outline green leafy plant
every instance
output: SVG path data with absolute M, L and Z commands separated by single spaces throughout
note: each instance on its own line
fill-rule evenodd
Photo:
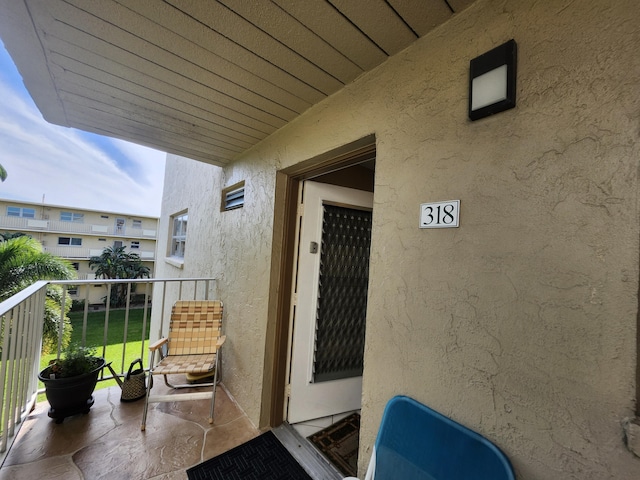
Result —
M 58 343 L 59 326 L 61 318 L 63 322 L 62 335 L 62 348 L 67 348 L 71 340 L 72 326 L 68 315 L 72 302 L 70 295 L 59 285 L 49 285 L 46 292 L 43 322 L 42 353 L 46 355 L 57 351 Z M 62 297 L 66 296 L 64 315 L 61 315 L 62 311 Z
M 47 368 L 44 376 L 49 377 L 54 374 L 54 378 L 68 378 L 92 372 L 94 370 L 102 364 L 101 359 L 97 357 L 95 348 L 91 347 L 82 346 L 76 343 L 71 343 L 66 349 L 62 358 L 53 360 Z
M 36 240 L 20 233 L 12 234 L 0 234 L 0 301 L 5 300 L 32 284 L 38 280 L 68 280 L 76 277 L 76 271 L 69 262 L 44 251 L 42 245 Z M 71 298 L 59 286 L 52 286 L 47 289 L 45 305 L 44 320 L 43 343 L 44 353 L 49 353 L 57 346 L 60 317 L 63 317 L 63 346 L 65 346 L 70 334 L 69 320 L 67 316 L 68 308 L 67 306 L 63 316 L 61 310 L 62 297 L 66 295 L 66 304 L 70 306 Z M 0 332 L 0 338 L 4 332 Z

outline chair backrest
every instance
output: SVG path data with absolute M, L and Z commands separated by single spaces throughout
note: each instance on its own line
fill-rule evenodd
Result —
M 484 437 L 408 397 L 398 396 L 391 399 L 386 406 L 375 445 L 375 480 L 397 479 L 428 480 L 514 480 L 515 476 L 508 459 L 497 447 Z
M 168 339 L 168 355 L 188 355 L 210 353 L 216 352 L 216 343 L 222 334 L 222 322 L 223 306 L 222 301 L 177 301 L 173 307 L 170 321 Z

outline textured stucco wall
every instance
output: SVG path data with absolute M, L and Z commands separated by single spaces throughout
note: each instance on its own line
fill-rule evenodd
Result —
M 224 328 L 227 337 L 222 354 L 224 382 L 256 425 L 259 420 L 268 296 L 273 204 L 272 195 L 275 179 L 271 169 L 265 170 L 264 164 L 238 162 L 225 170 L 221 168 L 168 154 L 166 167 L 162 210 L 158 233 L 158 251 L 156 265 L 156 278 L 178 278 L 211 277 L 217 279 L 217 292 L 225 307 Z M 183 269 L 165 261 L 170 229 L 170 216 L 188 209 L 188 229 Z M 222 189 L 245 179 L 245 192 L 246 202 L 243 208 L 220 213 Z M 160 313 L 153 311 L 151 334 L 156 339 L 160 323 Z M 170 309 L 171 300 L 166 303 Z
M 489 437 L 509 455 L 521 479 L 640 479 L 640 460 L 624 448 L 620 421 L 633 413 L 635 398 L 636 327 L 639 237 L 637 203 L 638 143 L 640 103 L 640 12 L 635 1 L 533 2 L 480 0 L 463 13 L 276 133 L 225 171 L 176 159 L 166 164 L 179 172 L 166 185 L 158 248 L 168 213 L 202 203 L 203 223 L 195 224 L 190 210 L 189 252 L 212 257 L 189 272 L 221 276 L 232 344 L 225 359 L 225 382 L 254 421 L 258 421 L 266 323 L 275 171 L 374 133 L 378 142 L 364 385 L 360 465 L 366 464 L 385 403 L 393 394 L 409 395 Z M 471 124 L 466 118 L 468 60 L 511 38 L 519 44 L 517 108 Z M 420 202 L 461 199 L 461 225 L 459 229 L 418 230 Z M 219 213 L 219 189 L 241 180 L 247 181 L 247 205 L 237 212 Z

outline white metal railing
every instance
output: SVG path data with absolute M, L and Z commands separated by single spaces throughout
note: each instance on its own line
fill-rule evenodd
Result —
M 0 452 L 5 452 L 15 437 L 22 421 L 31 409 L 37 398 L 37 376 L 39 364 L 42 333 L 44 305 L 47 283 L 42 281 L 36 283 L 0 304 L 0 313 L 2 340 L 2 347 L 0 371 L 1 428 L 0 437 Z
M 89 223 L 58 221 L 59 220 L 36 219 L 6 216 L 0 216 L 0 228 L 6 228 L 14 230 L 66 233 L 74 233 L 90 235 L 121 236 L 126 235 L 127 238 L 138 238 L 155 239 L 157 233 L 155 229 L 148 229 L 108 225 L 97 225 Z
M 60 285 L 67 289 L 81 285 L 104 285 L 107 300 L 111 297 L 111 292 L 115 285 L 122 285 L 126 291 L 124 310 L 124 327 L 119 375 L 124 373 L 128 341 L 142 341 L 140 356 L 144 361 L 146 357 L 144 350 L 150 326 L 150 308 L 156 309 L 160 318 L 157 336 L 161 337 L 172 305 L 177 300 L 183 299 L 204 300 L 217 298 L 217 281 L 212 278 L 177 278 L 173 279 L 115 279 L 52 281 L 39 281 L 0 304 L 0 344 L 2 349 L 0 359 L 0 464 L 1 467 L 23 421 L 29 413 L 37 398 L 38 390 L 37 374 L 40 370 L 44 309 L 47 286 L 51 284 Z M 104 321 L 98 326 L 88 324 L 89 307 L 88 294 L 90 288 L 85 288 L 87 295 L 84 302 L 81 343 L 85 345 L 87 333 L 90 328 L 101 328 L 104 333 L 101 355 L 105 356 L 110 313 L 114 310 L 107 301 L 100 310 L 104 315 Z M 142 338 L 131 339 L 127 338 L 130 311 L 132 307 L 143 308 L 142 323 Z M 61 349 L 64 324 L 62 317 L 59 322 L 58 343 L 58 353 Z M 141 305 L 132 306 L 135 291 Z M 105 376 L 104 372 L 99 380 L 109 380 L 112 376 Z M 144 294 L 138 292 L 142 287 Z
M 88 248 L 76 246 L 44 246 L 44 251 L 53 255 L 68 259 L 88 259 L 93 256 L 101 256 L 103 249 Z M 126 248 L 127 253 L 136 253 L 140 256 L 141 260 L 148 261 L 155 259 L 155 252 L 145 250 Z

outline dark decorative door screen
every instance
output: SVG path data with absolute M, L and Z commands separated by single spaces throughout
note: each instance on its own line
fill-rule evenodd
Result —
M 361 376 L 363 371 L 363 358 L 364 348 L 372 213 L 367 211 L 324 204 L 318 298 L 316 318 L 313 377 L 313 382 L 321 382 Z

